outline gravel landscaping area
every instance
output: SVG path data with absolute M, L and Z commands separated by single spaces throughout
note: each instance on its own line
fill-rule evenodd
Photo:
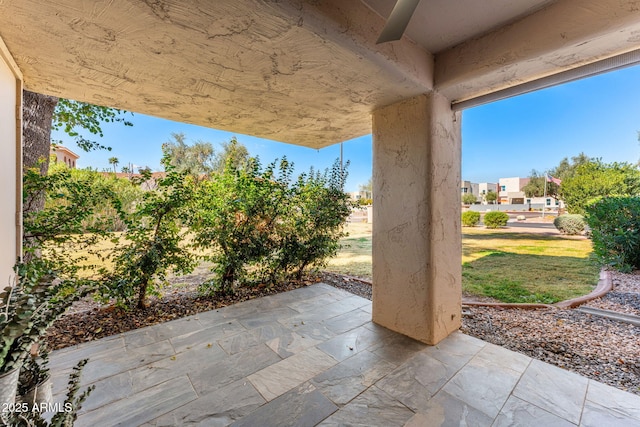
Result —
M 549 309 L 539 310 L 502 309 L 483 307 L 465 307 L 462 331 L 470 335 L 552 364 L 627 391 L 640 395 L 640 328 L 572 310 Z M 115 334 L 274 293 L 282 292 L 321 281 L 371 300 L 371 286 L 365 281 L 332 273 L 324 273 L 300 282 L 287 283 L 275 288 L 259 288 L 242 290 L 232 297 L 220 295 L 209 297 L 198 297 L 195 285 L 188 285 L 152 300 L 146 310 L 135 309 L 125 313 L 114 307 L 99 307 L 96 303 L 85 301 L 76 306 L 74 311 L 66 315 L 55 324 L 48 336 L 49 348 L 55 349 Z M 590 302 L 589 306 L 633 314 L 640 314 L 640 273 L 629 274 L 613 273 L 614 290 L 601 299 Z
M 586 314 L 575 310 L 546 309 L 537 310 L 506 309 L 483 307 L 465 307 L 461 331 L 467 334 L 574 372 L 626 391 L 640 395 L 640 328 L 635 326 Z M 602 298 L 588 302 L 589 306 L 632 314 L 640 315 L 640 272 L 625 274 L 614 272 L 612 276 L 615 289 Z M 339 274 L 323 278 L 325 282 L 366 298 L 371 298 L 371 286 L 356 280 L 340 280 Z
M 608 293 L 602 298 L 588 302 L 586 306 L 623 313 L 640 316 L 640 271 L 632 274 L 627 274 L 616 272 L 612 272 L 612 282 L 614 287 L 612 291 Z

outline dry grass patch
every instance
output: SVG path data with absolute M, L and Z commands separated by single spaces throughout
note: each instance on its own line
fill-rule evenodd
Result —
M 372 250 L 372 228 L 371 224 L 363 223 L 347 223 L 345 227 L 348 236 L 340 240 L 341 248 L 337 256 L 329 260 L 326 270 L 337 273 L 366 278 L 371 278 L 372 274 L 372 260 L 371 256 Z

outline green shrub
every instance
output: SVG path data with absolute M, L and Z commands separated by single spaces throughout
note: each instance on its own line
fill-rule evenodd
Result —
M 462 217 L 461 218 L 463 227 L 464 226 L 469 227 L 473 227 L 477 225 L 479 223 L 480 219 L 480 213 L 475 211 L 467 211 L 462 213 Z
M 471 194 L 467 194 L 469 193 L 462 195 L 462 203 L 466 205 L 468 205 L 475 204 L 477 200 L 475 195 Z
M 563 234 L 572 235 L 583 234 L 586 224 L 583 216 L 578 214 L 564 214 L 566 215 L 561 215 L 554 219 L 553 225 Z
M 621 271 L 627 272 L 640 268 L 640 197 L 605 197 L 587 207 L 587 223 L 591 229 L 591 233 L 594 249 L 594 253 L 601 263 L 611 266 Z
M 343 184 L 346 179 L 346 169 L 341 167 L 337 160 L 331 169 L 321 174 L 312 171 L 308 174 L 302 174 L 292 187 L 289 212 L 281 230 L 280 241 L 280 249 L 276 254 L 275 259 L 276 275 L 287 275 L 291 272 L 295 274 L 297 279 L 301 279 L 304 271 L 308 266 L 323 266 L 330 257 L 335 256 L 339 248 L 339 239 L 345 235 L 342 227 L 351 211 L 348 196 L 343 190 Z
M 503 212 L 495 211 L 485 213 L 483 222 L 486 228 L 490 228 L 492 229 L 500 227 L 506 226 L 507 222 L 509 218 L 507 214 Z
M 118 304 L 129 308 L 137 301 L 137 308 L 146 308 L 146 295 L 156 293 L 156 281 L 165 281 L 169 270 L 179 273 L 189 273 L 195 266 L 195 256 L 185 247 L 186 233 L 182 226 L 187 220 L 190 212 L 187 208 L 193 197 L 193 190 L 186 178 L 186 172 L 178 173 L 168 162 L 166 154 L 163 160 L 167 172 L 167 176 L 158 181 L 158 189 L 145 192 L 141 201 L 130 215 L 123 214 L 123 219 L 126 223 L 126 230 L 121 237 L 127 242 L 116 247 L 111 255 L 114 266 L 113 271 L 109 273 L 104 272 L 104 286 L 101 290 L 103 297 L 112 297 L 117 299 Z
M 126 226 L 121 216 L 122 212 L 130 213 L 134 210 L 134 206 L 141 200 L 143 192 L 139 184 L 124 178 L 116 178 L 114 174 L 106 175 L 91 169 L 70 169 L 63 163 L 54 163 L 49 169 L 47 178 L 50 188 L 45 189 L 47 194 L 44 212 L 55 212 L 67 206 L 72 208 L 74 216 L 83 214 L 81 222 L 83 232 L 90 233 L 97 229 L 101 229 L 109 231 L 124 231 Z M 76 208 L 81 203 L 85 205 L 92 202 L 91 210 L 87 211 L 84 207 Z M 81 188 L 86 188 L 85 194 L 77 194 Z M 26 179 L 32 179 L 29 175 Z
M 284 159 L 278 165 L 274 162 L 263 171 L 258 159 L 253 159 L 246 169 L 237 169 L 229 162 L 222 173 L 214 175 L 200 185 L 196 194 L 194 212 L 190 226 L 194 234 L 193 239 L 196 247 L 206 252 L 207 259 L 214 263 L 213 271 L 216 275 L 214 281 L 204 284 L 200 291 L 207 292 L 218 290 L 228 293 L 233 291 L 233 286 L 246 280 L 248 270 L 264 272 L 264 267 L 278 242 L 277 229 L 286 219 L 288 188 L 293 166 Z
M 47 175 L 41 175 L 39 169 L 33 168 L 25 170 L 23 176 L 23 203 L 25 207 L 23 217 L 24 229 L 23 238 L 26 262 L 38 256 L 54 264 L 53 268 L 61 279 L 73 279 L 79 272 L 95 269 L 84 261 L 87 254 L 95 254 L 101 243 L 112 237 L 109 231 L 113 229 L 116 215 L 101 216 L 98 212 L 107 207 L 115 212 L 121 212 L 121 206 L 116 195 L 105 180 L 97 174 L 79 173 L 66 167 L 53 167 Z M 45 198 L 44 208 L 40 210 L 33 208 Z
M 214 175 L 199 186 L 195 199 L 193 214 L 190 225 L 195 246 L 206 253 L 206 258 L 214 263 L 215 279 L 202 285 L 201 292 L 208 293 L 219 290 L 226 293 L 233 292 L 235 287 L 255 283 L 271 283 L 276 280 L 293 276 L 300 277 L 307 267 L 320 264 L 337 252 L 339 239 L 343 236 L 342 226 L 350 212 L 350 203 L 342 188 L 346 176 L 338 163 L 329 171 L 323 174 L 312 171 L 302 175 L 292 184 L 293 165 L 284 158 L 279 162 L 273 162 L 263 170 L 257 159 L 253 159 L 249 167 L 240 170 L 229 164 L 222 173 Z

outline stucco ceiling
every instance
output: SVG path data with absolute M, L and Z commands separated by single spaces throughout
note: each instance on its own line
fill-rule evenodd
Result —
M 370 113 L 375 109 L 437 88 L 452 101 L 466 99 L 640 47 L 640 2 L 620 0 L 482 0 L 422 0 L 403 40 L 379 45 L 374 44 L 395 1 L 391 0 L 281 0 L 277 1 L 255 0 L 38 0 L 0 1 L 0 36 L 23 73 L 25 89 L 215 128 L 313 147 L 320 147 L 370 133 Z
M 473 0 L 422 0 L 418 5 L 408 26 L 405 35 L 430 52 L 437 53 L 470 39 L 474 38 L 526 16 L 542 8 L 554 0 L 485 1 Z M 395 4 L 395 0 L 364 0 L 364 2 L 383 17 L 388 17 Z

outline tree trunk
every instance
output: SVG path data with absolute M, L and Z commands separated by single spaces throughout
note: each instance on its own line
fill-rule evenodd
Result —
M 59 98 L 51 96 L 30 92 L 25 90 L 23 94 L 23 167 L 26 169 L 35 167 L 40 169 L 41 174 L 45 175 L 48 171 L 52 123 L 53 114 Z
M 43 176 L 48 173 L 51 140 L 52 118 L 59 98 L 31 92 L 24 90 L 23 95 L 23 169 L 37 168 Z M 31 213 L 40 211 L 44 208 L 45 200 L 45 192 L 28 195 L 23 208 L 23 218 Z M 33 244 L 26 238 L 24 242 L 25 250 Z M 29 251 L 25 251 L 25 262 L 33 256 Z
M 150 280 L 145 279 L 140 286 L 138 297 L 137 306 L 138 309 L 145 309 L 146 307 L 146 296 L 148 285 Z

